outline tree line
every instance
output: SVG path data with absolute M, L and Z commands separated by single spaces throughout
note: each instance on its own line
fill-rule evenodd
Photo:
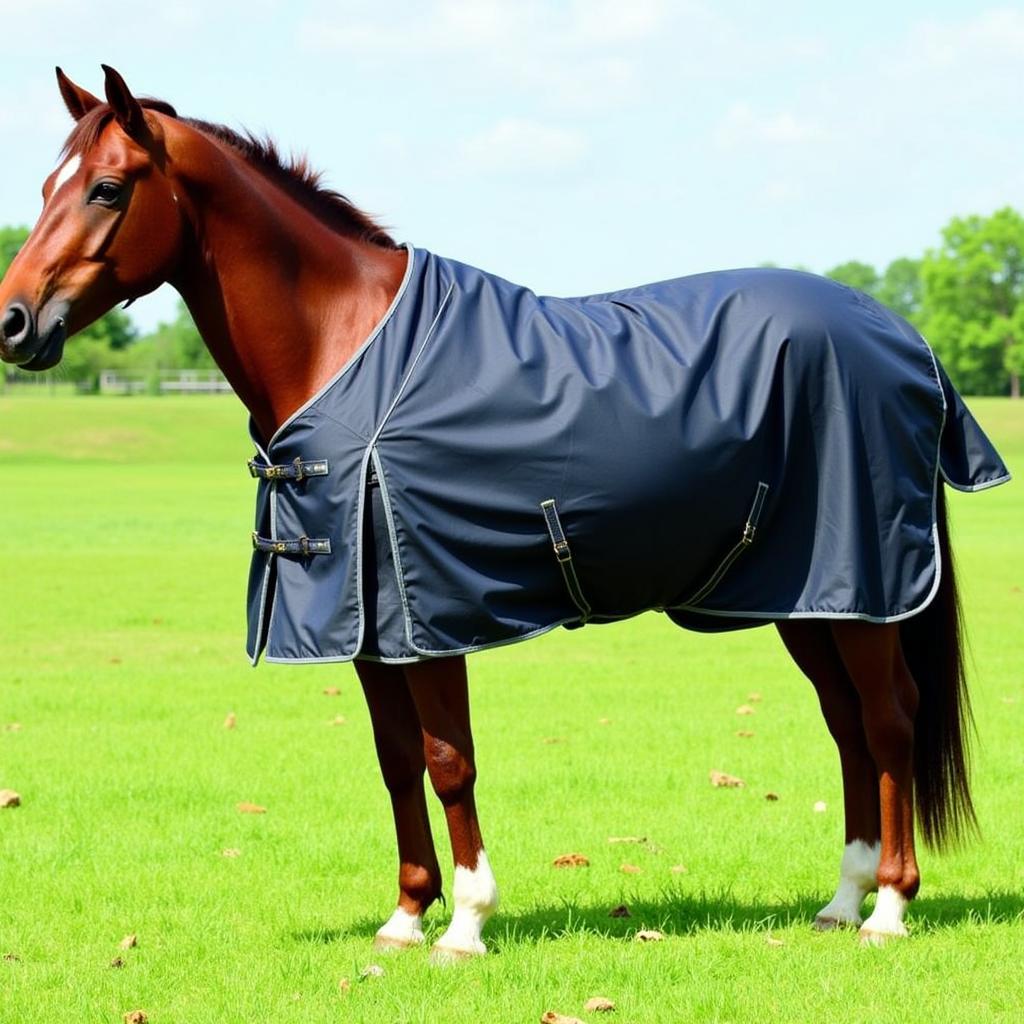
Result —
M 941 244 L 918 258 L 898 258 L 881 272 L 861 261 L 848 261 L 825 272 L 827 276 L 868 293 L 913 323 L 930 343 L 958 389 L 965 394 L 1021 396 L 1021 379 L 1024 374 L 1024 216 L 1008 206 L 986 217 L 976 215 L 953 218 L 941 231 Z
M 898 257 L 881 270 L 855 259 L 826 270 L 824 275 L 865 292 L 914 324 L 930 342 L 958 389 L 968 395 L 1009 395 L 1019 399 L 1024 368 L 1024 216 L 1009 206 L 986 216 L 955 217 L 942 229 L 940 244 L 918 257 Z M 213 368 L 214 364 L 184 304 L 179 302 L 175 319 L 142 336 L 124 310 L 113 309 L 69 344 L 59 373 L 85 390 L 96 390 L 102 370 L 121 370 L 154 377 L 163 369 Z M 0 228 L 0 273 L 5 271 L 29 233 L 25 227 Z

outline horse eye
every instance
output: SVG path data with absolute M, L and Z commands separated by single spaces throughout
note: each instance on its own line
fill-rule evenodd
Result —
M 122 195 L 122 190 L 121 185 L 113 181 L 106 180 L 101 181 L 94 185 L 88 199 L 88 203 L 95 203 L 101 205 L 111 206 L 115 205 Z

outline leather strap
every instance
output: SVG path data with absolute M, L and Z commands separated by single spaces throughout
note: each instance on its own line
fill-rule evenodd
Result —
M 592 610 L 583 593 L 572 559 L 571 549 L 559 518 L 555 499 L 546 499 L 540 505 L 552 543 L 555 556 L 559 564 L 569 595 L 581 614 L 581 624 L 586 623 L 592 614 Z
M 254 532 L 252 536 L 254 550 L 278 554 L 286 554 L 307 556 L 318 555 L 327 555 L 331 553 L 331 545 L 330 540 L 325 538 L 315 539 L 304 536 L 294 539 L 285 539 L 265 538 Z
M 254 459 L 247 462 L 251 477 L 272 480 L 283 479 L 287 480 L 302 481 L 308 477 L 327 476 L 329 469 L 328 461 L 321 459 L 304 461 L 297 457 L 290 463 L 276 465 L 263 463 Z

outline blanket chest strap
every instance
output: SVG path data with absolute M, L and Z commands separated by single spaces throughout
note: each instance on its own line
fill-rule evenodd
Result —
M 264 538 L 254 531 L 252 535 L 253 548 L 258 551 L 276 554 L 286 554 L 307 556 L 318 555 L 326 555 L 331 553 L 331 544 L 328 538 L 311 538 L 304 536 L 293 539 Z
M 255 460 L 249 460 L 247 464 L 252 477 L 273 480 L 283 479 L 301 481 L 309 477 L 324 476 L 328 474 L 329 468 L 327 460 L 323 459 L 304 461 L 297 457 L 289 463 L 274 465 Z

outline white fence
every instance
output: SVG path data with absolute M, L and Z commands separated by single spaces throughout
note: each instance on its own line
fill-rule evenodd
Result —
M 103 394 L 141 394 L 145 393 L 174 394 L 207 394 L 230 393 L 233 389 L 220 371 L 208 369 L 191 370 L 161 370 L 150 374 L 109 370 L 101 372 L 99 378 L 99 391 Z

